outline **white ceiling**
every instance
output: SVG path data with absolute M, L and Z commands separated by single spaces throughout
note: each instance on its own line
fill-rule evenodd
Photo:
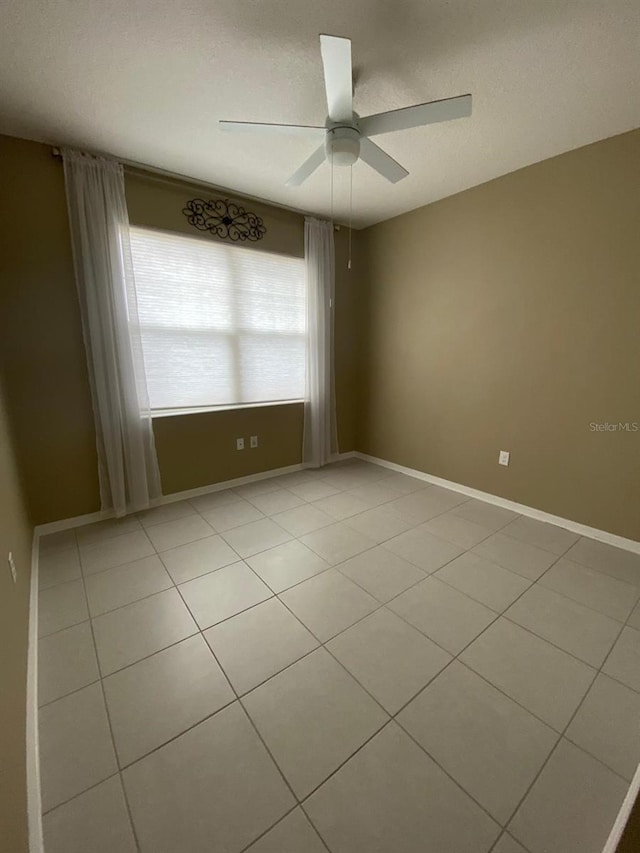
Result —
M 353 169 L 354 225 L 368 225 L 573 148 L 640 126 L 640 2 L 636 0 L 51 0 L 0 0 L 0 132 L 58 144 L 63 143 L 104 152 L 196 178 L 242 193 L 323 215 L 330 214 L 329 170 L 326 164 L 301 188 L 285 188 L 285 180 L 313 150 L 314 142 L 224 134 L 217 129 L 218 118 L 323 125 L 326 113 L 318 35 L 322 32 L 351 37 L 356 76 L 354 106 L 360 116 L 468 92 L 474 93 L 472 118 L 378 137 L 377 142 L 410 171 L 408 178 L 393 186 L 360 162 Z M 335 215 L 344 222 L 348 215 L 348 170 L 335 171 Z

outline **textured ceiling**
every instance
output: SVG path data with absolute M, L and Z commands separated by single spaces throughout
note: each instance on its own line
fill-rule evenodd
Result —
M 353 168 L 354 225 L 371 224 L 570 149 L 640 126 L 640 2 L 633 0 L 281 0 L 0 0 L 0 133 L 102 151 L 317 214 L 330 214 L 329 168 L 325 163 L 302 188 L 285 188 L 286 179 L 314 148 L 314 142 L 224 134 L 217 129 L 218 118 L 323 125 L 326 113 L 318 35 L 322 32 L 351 37 L 355 72 L 355 108 L 360 116 L 471 91 L 475 109 L 469 119 L 381 136 L 375 140 L 411 172 L 408 178 L 392 186 L 361 162 Z M 348 216 L 348 170 L 335 170 L 335 216 L 344 222 Z

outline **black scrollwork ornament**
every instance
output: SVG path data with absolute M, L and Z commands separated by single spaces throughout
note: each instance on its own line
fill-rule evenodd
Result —
M 234 241 L 249 241 L 254 242 L 263 238 L 267 231 L 262 218 L 238 205 L 228 200 L 205 200 L 197 198 L 188 201 L 183 211 L 190 224 L 201 231 L 207 231 L 221 239 L 228 239 Z

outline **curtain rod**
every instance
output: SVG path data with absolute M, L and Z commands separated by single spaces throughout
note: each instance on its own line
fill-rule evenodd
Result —
M 119 157 L 99 152 L 89 152 L 101 156 L 111 157 L 121 163 L 130 174 L 139 174 L 143 177 L 151 177 L 168 184 L 183 183 L 196 188 L 206 188 L 216 192 L 249 201 L 267 205 L 303 216 L 312 215 L 300 209 L 274 202 L 255 196 L 243 194 L 237 195 L 233 190 L 187 176 Z M 52 146 L 52 156 L 62 160 L 62 151 L 60 147 Z M 336 223 L 333 228 L 338 232 L 342 226 Z

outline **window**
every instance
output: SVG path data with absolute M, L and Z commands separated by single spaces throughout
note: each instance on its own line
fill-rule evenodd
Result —
M 206 240 L 140 228 L 131 228 L 131 247 L 138 299 L 139 319 L 151 408 L 157 410 L 226 406 L 300 399 L 304 397 L 305 371 L 305 289 L 303 260 Z

